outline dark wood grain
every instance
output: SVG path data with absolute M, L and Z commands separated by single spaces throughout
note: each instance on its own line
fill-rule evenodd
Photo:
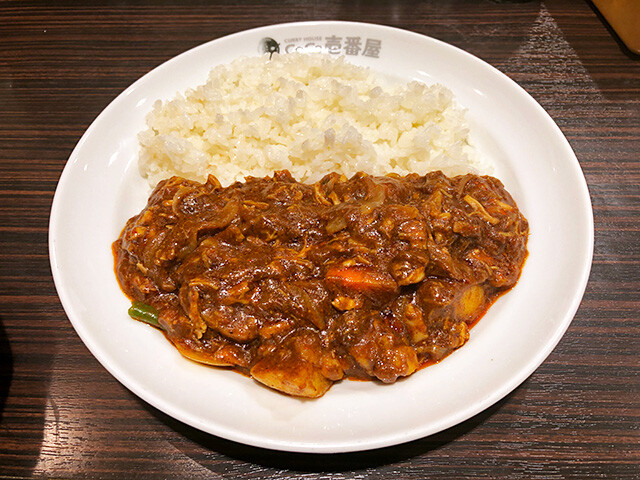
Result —
M 58 2 L 0 1 L 0 478 L 173 478 L 444 479 L 632 479 L 640 477 L 640 364 L 640 61 L 623 48 L 589 3 L 576 0 L 529 1 L 445 0 L 434 2 L 371 1 L 304 1 Z M 584 298 L 570 329 L 544 364 L 514 392 L 486 411 L 444 432 L 404 445 L 369 452 L 324 456 L 266 451 L 219 439 L 177 422 L 135 397 L 104 370 L 77 337 L 59 302 L 51 276 L 47 248 L 48 218 L 56 183 L 68 157 L 87 126 L 116 95 L 143 74 L 182 51 L 220 36 L 261 25 L 315 19 L 353 20 L 393 25 L 444 40 L 488 61 L 522 85 L 554 118 L 574 148 L 587 179 L 594 208 L 596 240 L 592 273 Z

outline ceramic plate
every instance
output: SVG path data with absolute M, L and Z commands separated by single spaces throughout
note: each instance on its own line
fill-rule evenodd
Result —
M 64 309 L 83 342 L 111 374 L 142 399 L 176 419 L 217 436 L 255 446 L 288 451 L 328 453 L 362 450 L 402 443 L 441 431 L 482 411 L 512 391 L 544 361 L 568 327 L 581 301 L 590 269 L 593 244 L 592 211 L 586 183 L 577 160 L 564 136 L 549 115 L 517 84 L 480 59 L 440 41 L 406 31 L 376 25 L 340 22 L 308 22 L 263 27 L 217 39 L 171 59 L 131 85 L 94 120 L 69 158 L 56 190 L 50 221 L 50 253 L 53 275 Z M 182 358 L 160 332 L 127 317 L 128 302 L 116 283 L 111 246 L 128 218 L 143 209 L 150 190 L 137 171 L 137 137 L 155 100 L 172 98 L 176 93 L 205 82 L 210 68 L 244 55 L 258 55 L 275 40 L 282 53 L 293 51 L 322 51 L 345 55 L 348 61 L 371 68 L 393 81 L 439 82 L 453 91 L 459 103 L 468 109 L 473 143 L 496 165 L 494 174 L 504 182 L 530 223 L 529 257 L 518 285 L 495 304 L 471 332 L 470 342 L 441 362 L 392 385 L 349 381 L 338 383 L 321 399 L 301 400 L 276 393 L 233 371 L 203 366 Z

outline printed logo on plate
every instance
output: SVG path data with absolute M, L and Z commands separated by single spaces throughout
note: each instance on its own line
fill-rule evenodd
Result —
M 334 35 L 320 36 L 298 37 L 286 38 L 281 41 L 268 37 L 261 40 L 259 46 L 260 51 L 272 55 L 275 53 L 290 53 L 294 52 L 305 53 L 326 53 L 335 55 L 356 56 L 363 56 L 373 58 L 379 58 L 382 47 L 382 42 L 380 39 L 355 36 L 347 36 L 343 37 Z

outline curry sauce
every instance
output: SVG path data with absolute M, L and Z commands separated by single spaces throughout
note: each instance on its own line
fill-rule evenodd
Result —
M 388 384 L 442 358 L 467 342 L 470 328 L 499 296 L 515 286 L 527 255 L 528 223 L 500 181 L 492 177 L 467 175 L 449 178 L 440 172 L 420 175 L 374 177 L 361 173 L 349 178 L 331 173 L 313 185 L 297 182 L 286 170 L 267 178 L 249 178 L 225 188 L 211 175 L 205 184 L 176 177 L 159 182 L 142 213 L 130 219 L 113 247 L 118 281 L 128 297 L 152 308 L 165 335 L 184 356 L 205 364 L 231 367 L 278 391 L 301 397 L 321 397 L 333 383 L 344 378 L 376 379 Z

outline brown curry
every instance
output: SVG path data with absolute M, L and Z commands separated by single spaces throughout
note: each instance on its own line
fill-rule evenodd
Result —
M 275 389 L 296 396 L 319 397 L 342 378 L 377 379 L 388 384 L 448 355 L 469 340 L 469 329 L 498 297 L 516 284 L 527 255 L 528 224 L 500 180 L 472 175 L 449 178 L 439 172 L 421 175 L 375 177 L 360 173 L 351 179 L 332 173 L 313 185 L 296 182 L 286 170 L 265 178 L 249 178 L 224 189 L 212 175 L 205 184 L 174 177 L 159 183 L 142 213 L 130 219 L 113 247 L 118 280 L 126 295 L 153 308 L 166 336 L 184 356 L 206 364 L 232 367 Z

